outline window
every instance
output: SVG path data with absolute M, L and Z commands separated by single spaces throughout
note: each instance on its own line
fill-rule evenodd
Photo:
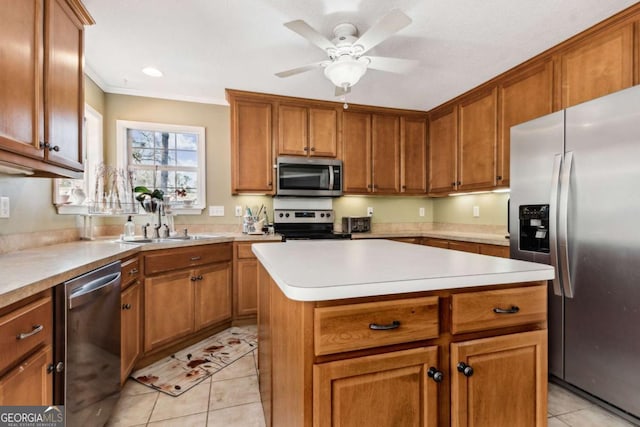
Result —
M 185 213 L 199 214 L 206 204 L 205 151 L 205 132 L 203 127 L 198 127 L 117 120 L 117 129 L 118 167 L 130 172 L 133 178 L 133 186 L 145 186 L 151 190 L 158 189 L 164 192 L 164 195 L 170 197 L 172 209 Z

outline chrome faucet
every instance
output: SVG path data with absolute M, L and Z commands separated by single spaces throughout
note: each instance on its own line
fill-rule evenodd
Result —
M 168 224 L 164 224 L 163 237 L 165 238 L 169 238 L 170 236 L 170 231 L 169 226 Z
M 142 225 L 143 237 L 144 239 L 148 239 L 147 229 L 150 225 L 148 222 L 146 225 Z

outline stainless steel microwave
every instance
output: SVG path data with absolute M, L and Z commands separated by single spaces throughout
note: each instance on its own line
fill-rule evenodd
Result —
M 343 177 L 342 164 L 341 160 L 317 158 L 298 157 L 288 156 L 278 156 L 276 165 L 277 171 L 277 177 L 276 181 L 277 185 L 276 192 L 277 196 L 310 196 L 333 197 L 342 196 L 342 183 Z

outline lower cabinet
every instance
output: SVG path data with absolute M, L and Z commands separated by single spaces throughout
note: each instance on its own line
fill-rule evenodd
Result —
M 136 282 L 121 292 L 121 384 L 123 384 L 131 372 L 136 361 L 141 352 L 142 325 L 141 288 L 141 284 Z
M 450 350 L 451 364 L 451 426 L 532 427 L 547 426 L 547 382 L 546 378 L 547 366 L 547 330 L 541 330 L 474 340 L 451 344 Z
M 169 343 L 177 339 L 220 321 L 231 319 L 231 262 L 226 262 L 212 266 L 160 275 L 155 277 L 145 278 L 145 340 L 144 351 L 150 351 Z
M 433 238 L 423 238 L 422 243 L 423 245 L 467 252 L 500 257 L 509 258 L 510 256 L 509 246 L 505 246 L 470 242 L 449 240 Z
M 0 406 L 22 405 L 47 406 L 52 404 L 53 382 L 53 377 L 51 373 L 50 368 L 53 357 L 52 347 L 48 345 L 26 359 L 0 379 Z
M 314 427 L 358 427 L 365 426 L 388 427 L 419 427 L 436 426 L 438 421 L 438 389 L 436 381 L 429 377 L 429 372 L 436 369 L 438 356 L 438 346 L 432 346 L 318 364 L 313 367 Z
M 232 243 L 219 243 L 164 250 L 150 251 L 145 253 L 143 261 L 144 279 L 144 350 L 145 354 L 175 343 L 177 340 L 209 327 L 231 320 L 232 310 L 232 272 Z

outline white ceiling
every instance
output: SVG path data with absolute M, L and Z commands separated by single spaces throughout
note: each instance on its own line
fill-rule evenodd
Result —
M 300 18 L 331 40 L 332 28 L 340 22 L 351 22 L 357 26 L 361 34 L 394 8 L 399 8 L 413 19 L 411 24 L 370 51 L 371 55 L 416 59 L 420 64 L 404 76 L 369 69 L 347 98 L 348 102 L 411 109 L 428 110 L 472 88 L 635 3 L 630 0 L 276 0 L 83 0 L 97 24 L 86 29 L 86 67 L 88 75 L 106 92 L 220 104 L 225 104 L 224 89 L 228 88 L 335 101 L 333 86 L 319 69 L 283 79 L 273 76 L 277 72 L 325 59 L 325 53 L 282 24 Z M 163 78 L 147 77 L 140 70 L 147 66 L 153 66 L 165 73 Z

